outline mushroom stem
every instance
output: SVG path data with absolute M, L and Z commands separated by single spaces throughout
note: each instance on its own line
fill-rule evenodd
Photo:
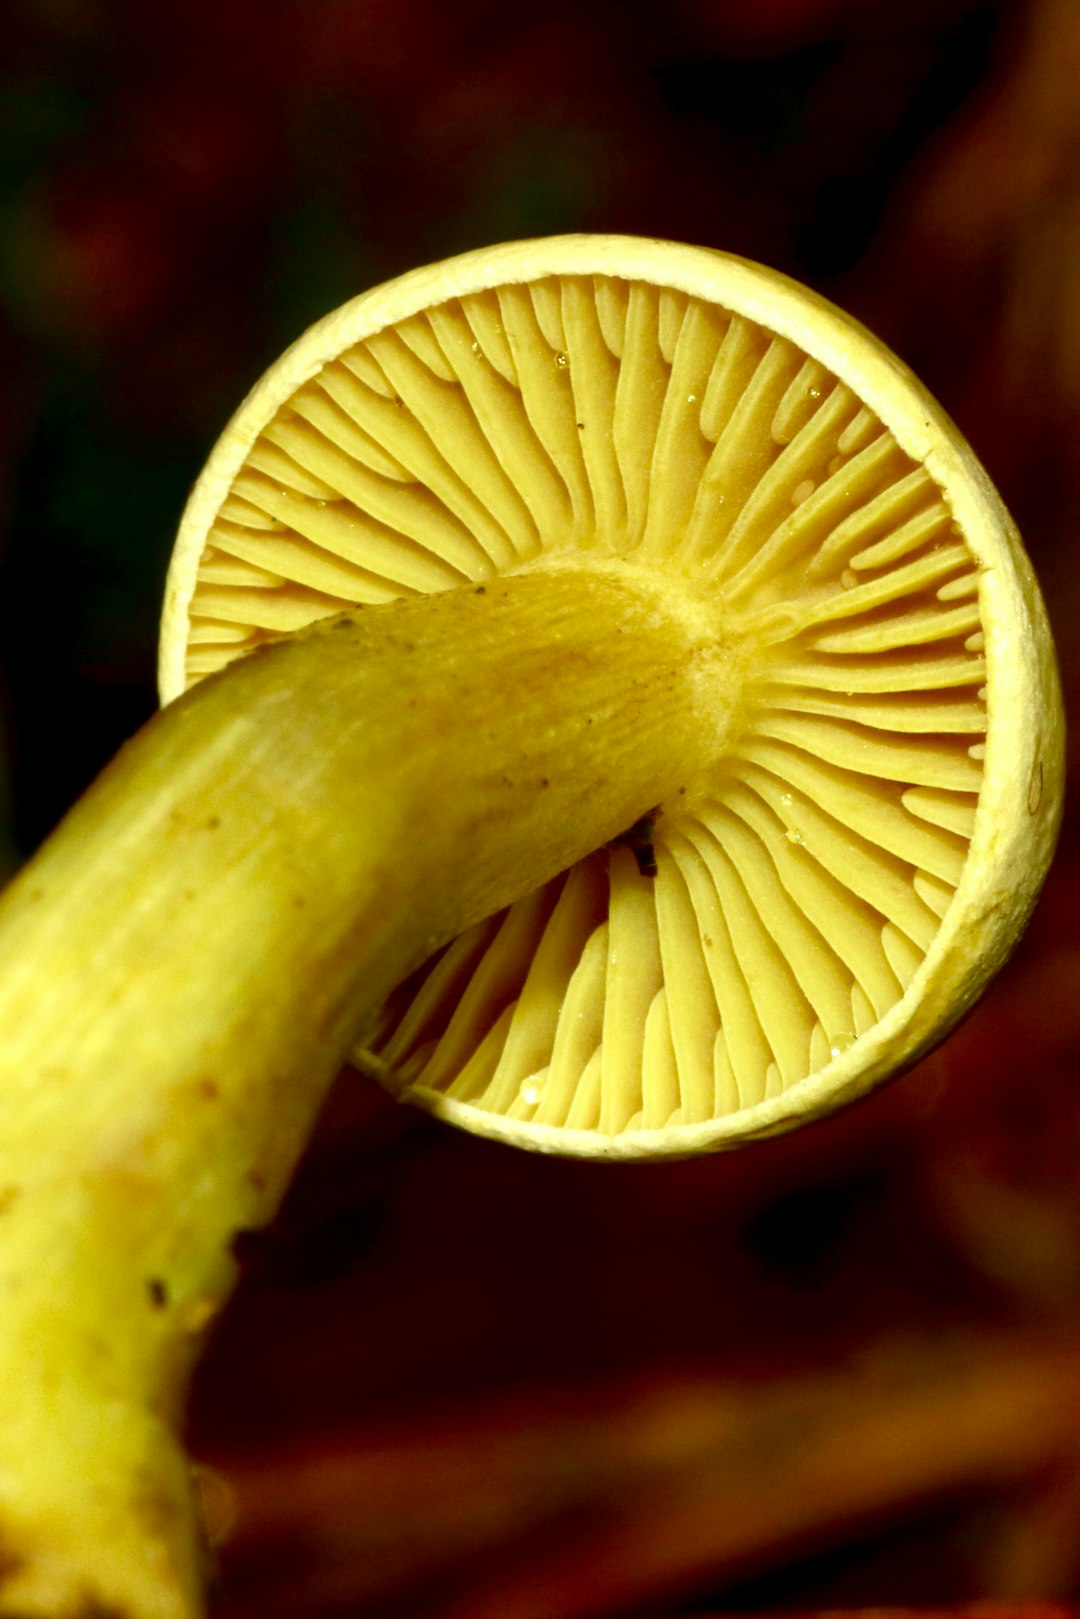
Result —
M 739 658 L 712 606 L 688 587 L 611 558 L 530 568 L 488 584 L 352 612 L 246 658 L 162 712 L 124 749 L 0 902 L 0 1388 L 0 1615 L 176 1619 L 198 1613 L 201 1556 L 175 1420 L 201 1334 L 235 1281 L 234 1236 L 272 1216 L 333 1074 L 391 987 L 443 942 L 604 843 L 709 767 L 739 725 Z

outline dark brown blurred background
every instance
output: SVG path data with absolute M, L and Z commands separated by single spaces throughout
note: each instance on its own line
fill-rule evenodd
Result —
M 0 687 L 4 762 L 0 865 L 13 869 L 154 704 L 153 651 L 162 578 L 184 493 L 227 416 L 259 372 L 307 323 L 352 294 L 407 267 L 490 241 L 566 230 L 615 230 L 676 237 L 757 257 L 814 284 L 868 322 L 920 372 L 971 438 L 1016 514 L 1044 584 L 1071 700 L 1078 677 L 1080 434 L 1080 7 L 1072 0 L 550 0 L 10 0 L 0 31 Z M 279 1226 L 244 1252 L 245 1282 L 198 1381 L 192 1414 L 222 1615 L 232 1619 L 545 1619 L 1080 1597 L 1080 954 L 1076 823 L 1068 820 L 1060 857 L 1025 945 L 987 1002 L 944 1051 L 851 1115 L 773 1145 L 683 1166 L 606 1168 L 542 1160 L 450 1134 L 344 1076 Z

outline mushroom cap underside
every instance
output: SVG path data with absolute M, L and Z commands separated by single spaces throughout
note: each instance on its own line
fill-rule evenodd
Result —
M 967 1008 L 1018 937 L 1048 862 L 1059 816 L 1062 728 L 1053 654 L 1038 591 L 1010 520 L 963 438 L 905 368 L 860 326 L 785 278 L 720 253 L 634 239 L 573 237 L 492 248 L 413 273 L 357 299 L 316 326 L 271 371 L 231 422 L 192 497 L 177 546 L 163 621 L 162 694 L 166 700 L 270 638 L 353 606 L 460 587 L 573 554 L 649 565 L 716 599 L 747 653 L 739 740 L 697 781 L 569 871 L 453 940 L 389 998 L 356 1059 L 392 1090 L 472 1129 L 545 1150 L 618 1157 L 688 1153 L 773 1133 L 849 1101 L 936 1042 Z

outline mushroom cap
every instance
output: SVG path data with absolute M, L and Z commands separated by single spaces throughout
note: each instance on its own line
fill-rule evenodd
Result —
M 927 1051 L 967 1010 L 1018 939 L 1049 863 L 1060 815 L 1064 731 L 1054 654 L 1038 589 L 1013 524 L 968 444 L 907 368 L 864 328 L 788 278 L 720 252 L 636 238 L 573 236 L 486 248 L 406 275 L 352 301 L 307 332 L 262 379 L 226 429 L 189 501 L 170 572 L 162 629 L 163 701 L 267 639 L 355 605 L 457 587 L 576 548 L 680 573 L 720 598 L 751 651 L 741 739 L 702 781 L 557 879 L 454 940 L 389 998 L 356 1061 L 393 1091 L 466 1128 L 540 1150 L 610 1158 L 685 1155 L 770 1135 L 843 1106 Z

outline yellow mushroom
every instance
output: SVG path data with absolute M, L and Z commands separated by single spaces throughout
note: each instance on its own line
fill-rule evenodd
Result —
M 169 585 L 162 637 L 163 713 L 125 749 L 0 904 L 0 1383 L 9 1393 L 0 1416 L 0 1615 L 71 1616 L 92 1605 L 136 1619 L 177 1619 L 199 1611 L 199 1553 L 175 1418 L 200 1333 L 232 1285 L 231 1236 L 272 1214 L 333 1072 L 349 1051 L 397 1092 L 473 1129 L 546 1150 L 610 1157 L 686 1154 L 782 1130 L 852 1099 L 926 1049 L 966 1010 L 1018 936 L 1049 860 L 1059 815 L 1062 729 L 1053 655 L 1037 590 L 1009 519 L 961 436 L 898 361 L 837 310 L 779 276 L 717 253 L 622 238 L 577 237 L 491 249 L 421 271 L 361 297 L 314 328 L 267 375 L 226 430 L 186 511 Z
M 360 601 L 376 603 L 556 567 L 580 578 L 652 574 L 674 616 L 696 601 L 723 656 L 723 714 L 679 766 L 676 791 L 657 780 L 636 838 L 629 834 L 459 939 L 385 1008 L 356 1059 L 396 1091 L 469 1128 L 542 1149 L 606 1157 L 699 1151 L 781 1128 L 850 1098 L 919 1053 L 967 1008 L 1013 938 L 1037 888 L 1057 822 L 1060 715 L 1045 621 L 1012 528 L 965 443 L 894 357 L 820 299 L 760 268 L 701 250 L 618 238 L 567 238 L 471 254 L 364 295 L 315 329 L 274 370 L 235 420 L 188 511 L 173 565 L 161 652 L 165 700 L 280 629 L 293 629 Z

